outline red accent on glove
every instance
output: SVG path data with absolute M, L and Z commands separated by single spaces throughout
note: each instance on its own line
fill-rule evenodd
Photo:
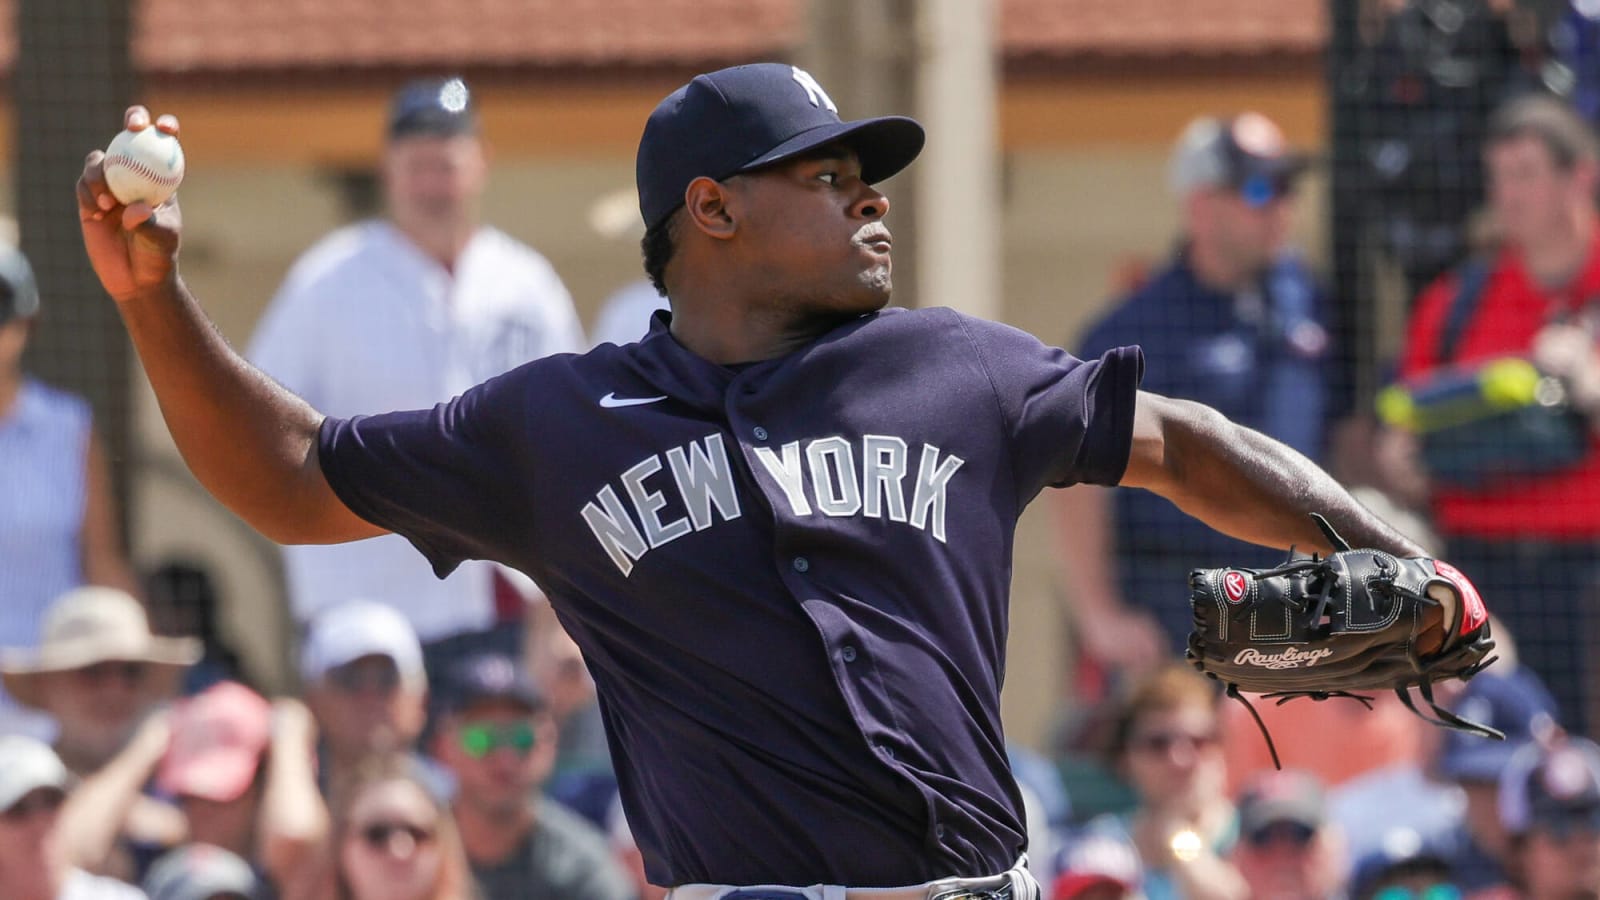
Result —
M 1446 579 L 1455 587 L 1463 602 L 1464 608 L 1459 634 L 1465 636 L 1483 625 L 1488 619 L 1486 607 L 1476 589 L 1463 573 L 1447 563 L 1435 559 L 1434 563 L 1437 573 Z

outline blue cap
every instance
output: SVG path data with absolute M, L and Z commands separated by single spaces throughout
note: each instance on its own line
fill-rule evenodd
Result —
M 404 86 L 394 95 L 389 114 L 387 132 L 391 139 L 415 135 L 449 136 L 476 133 L 478 121 L 470 90 L 460 77 L 414 81 Z
M 545 708 L 545 698 L 524 667 L 512 657 L 500 653 L 484 652 L 465 658 L 450 670 L 450 677 L 446 686 L 446 704 L 452 711 L 459 712 L 481 702 L 493 700 L 507 701 L 523 707 L 530 712 L 537 712 Z
M 1503 826 L 1513 835 L 1523 834 L 1536 826 L 1578 822 L 1589 830 L 1600 829 L 1600 746 L 1583 737 L 1569 737 L 1546 744 L 1538 741 L 1525 743 L 1513 756 L 1499 779 L 1499 815 Z
M 720 179 L 792 158 L 820 146 L 843 141 L 859 154 L 863 180 L 871 184 L 890 177 L 910 163 L 920 153 L 925 137 L 921 126 L 911 118 L 897 116 L 841 121 L 834 103 L 808 72 L 788 64 L 760 63 L 727 68 L 698 76 L 665 98 L 648 118 L 637 153 L 636 182 L 645 226 L 654 228 L 683 203 L 687 186 L 697 177 Z
M 1553 729 L 1557 707 L 1550 693 L 1534 673 L 1525 666 L 1502 673 L 1497 671 L 1483 673 L 1466 682 L 1463 693 L 1451 706 L 1454 713 L 1471 721 L 1483 723 L 1506 734 L 1506 741 L 1494 741 L 1459 731 L 1445 731 L 1437 762 L 1438 775 L 1446 779 L 1458 782 L 1495 783 L 1518 748 Z

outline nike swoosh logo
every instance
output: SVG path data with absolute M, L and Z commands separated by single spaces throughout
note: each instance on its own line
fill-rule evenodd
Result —
M 661 401 L 667 399 L 666 395 L 640 398 L 617 398 L 613 391 L 600 398 L 599 405 L 603 408 L 618 408 L 645 405 Z

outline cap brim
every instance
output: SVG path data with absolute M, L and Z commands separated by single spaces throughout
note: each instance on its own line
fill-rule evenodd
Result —
M 915 120 L 901 116 L 886 116 L 824 125 L 801 132 L 744 165 L 736 172 L 746 172 L 778 163 L 800 156 L 811 150 L 833 143 L 844 143 L 855 151 L 861 163 L 863 180 L 870 184 L 887 179 L 905 168 L 918 156 L 925 143 L 925 132 Z
M 1279 823 L 1287 823 L 1305 826 L 1314 830 L 1320 827 L 1327 818 L 1316 810 L 1299 803 L 1281 802 L 1265 802 L 1258 808 L 1240 812 L 1240 832 L 1245 833 L 1252 833 Z
M 231 802 L 244 794 L 254 780 L 260 763 L 260 756 L 242 752 L 229 746 L 190 756 L 169 756 L 157 771 L 156 786 L 164 792 L 175 797 L 188 796 L 216 802 Z
M 1443 755 L 1438 763 L 1439 774 L 1452 782 L 1497 783 L 1501 773 L 1507 766 L 1512 756 L 1521 745 L 1517 744 L 1492 743 L 1479 741 L 1483 746 L 1461 748 Z

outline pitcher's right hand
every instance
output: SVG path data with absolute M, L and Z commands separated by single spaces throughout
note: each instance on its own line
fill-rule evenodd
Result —
M 103 172 L 104 151 L 96 150 L 88 154 L 76 191 L 84 244 L 92 266 L 108 294 L 119 303 L 130 301 L 148 292 L 169 286 L 176 278 L 181 229 L 181 215 L 175 195 L 154 208 L 143 202 L 121 205 L 107 187 Z M 176 117 L 164 114 L 152 124 L 148 109 L 135 105 L 126 110 L 124 124 L 128 131 L 154 127 L 175 136 L 180 128 Z

